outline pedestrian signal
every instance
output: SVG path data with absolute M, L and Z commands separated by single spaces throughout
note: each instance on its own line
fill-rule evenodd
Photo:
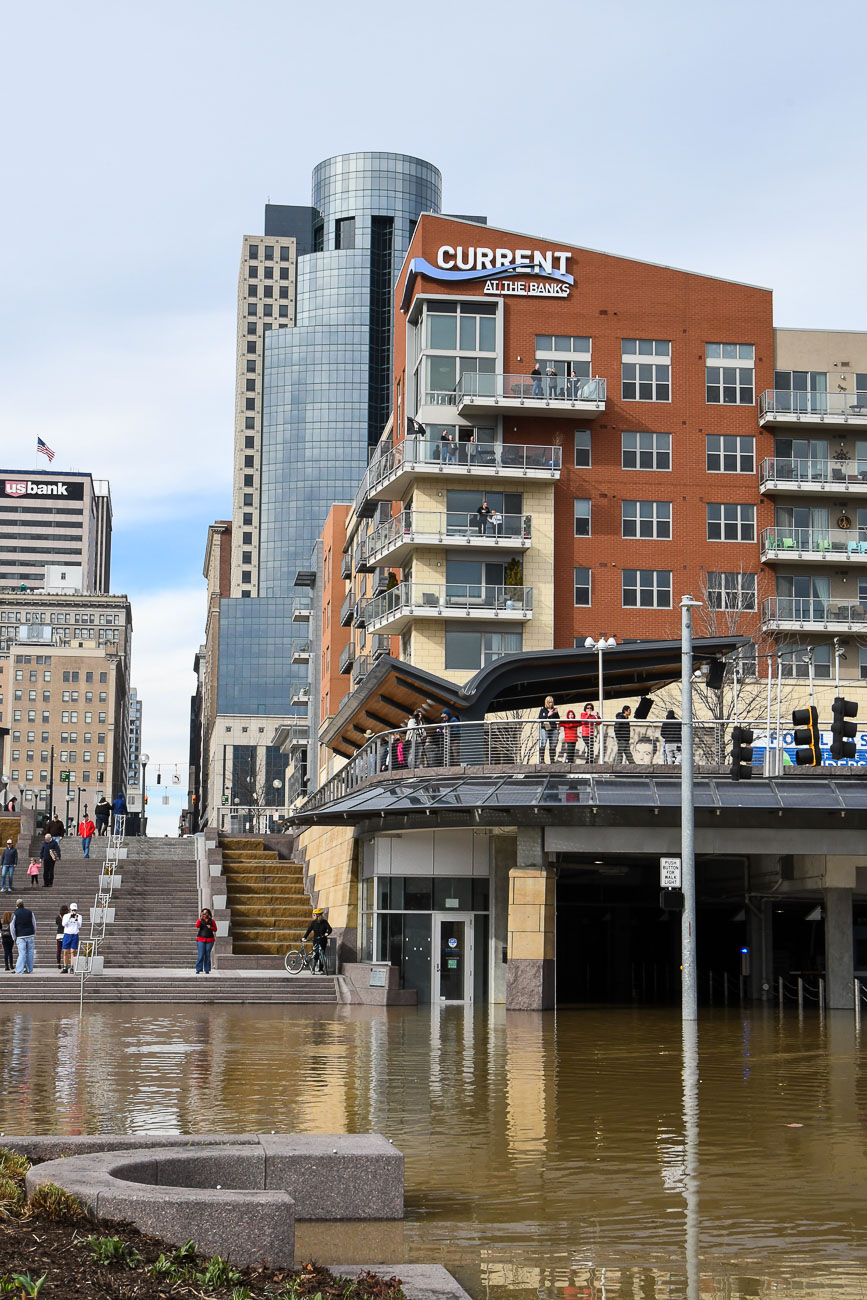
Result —
M 816 707 L 812 705 L 805 709 L 800 709 L 792 711 L 792 721 L 795 729 L 793 737 L 796 748 L 795 762 L 800 766 L 820 766 L 822 761 L 821 752 L 821 738 L 818 723 L 818 715 Z
M 158 771 L 157 773 L 156 782 L 158 785 L 161 784 L 161 773 Z
M 754 734 L 753 729 L 737 726 L 732 730 L 731 776 L 732 780 L 750 779 L 752 775 L 753 746 Z
M 854 738 L 857 733 L 856 723 L 845 720 L 857 716 L 858 708 L 857 703 L 837 696 L 831 704 L 833 717 L 831 729 L 832 734 L 831 757 L 835 760 L 855 758 L 857 748 Z

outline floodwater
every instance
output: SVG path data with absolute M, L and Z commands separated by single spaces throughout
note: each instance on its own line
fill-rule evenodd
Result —
M 820 1296 L 838 1300 L 867 1298 L 867 1067 L 851 1013 L 816 1016 L 730 1009 L 704 1013 L 699 1025 L 698 1114 L 686 1139 L 682 1090 L 681 1028 L 677 1013 L 665 1009 L 570 1009 L 544 1015 L 431 1008 L 127 1007 L 85 1008 L 84 1019 L 62 1007 L 0 1008 L 0 1131 L 7 1133 L 162 1132 L 382 1132 L 406 1154 L 407 1220 L 394 1225 L 299 1225 L 298 1251 L 330 1262 L 429 1261 L 447 1265 L 476 1300 L 568 1297 L 601 1300 L 677 1297 Z M 699 1259 L 687 1287 L 686 1225 L 691 1212 Z M 698 1159 L 695 1179 L 685 1176 L 689 1145 Z

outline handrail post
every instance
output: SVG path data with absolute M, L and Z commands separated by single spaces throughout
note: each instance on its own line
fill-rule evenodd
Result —
M 854 982 L 855 1004 L 855 1019 L 856 1031 L 860 1031 L 861 1015 L 861 984 L 860 979 L 855 978 Z
M 798 1006 L 799 1012 L 803 1012 L 804 1006 L 804 990 L 803 977 L 799 975 L 797 980 L 798 998 Z
M 778 979 L 778 993 L 780 1009 L 782 1010 L 784 997 L 784 980 L 781 975 Z

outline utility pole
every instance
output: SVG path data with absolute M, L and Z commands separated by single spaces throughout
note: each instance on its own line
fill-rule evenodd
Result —
M 680 604 L 682 615 L 682 758 L 681 766 L 682 874 L 683 906 L 681 944 L 682 983 L 682 1020 L 697 1021 L 696 918 L 694 775 L 694 740 L 692 694 L 693 661 L 692 640 L 692 611 L 703 603 L 683 595 Z

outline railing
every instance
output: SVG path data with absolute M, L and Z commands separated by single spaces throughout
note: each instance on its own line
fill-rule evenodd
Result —
M 402 469 L 426 468 L 447 469 L 461 467 L 471 471 L 477 469 L 494 473 L 507 472 L 523 474 L 530 472 L 547 472 L 552 478 L 560 473 L 562 462 L 562 448 L 557 446 L 444 441 L 440 436 L 410 437 L 370 463 L 356 494 L 354 507 L 357 512 L 368 495 Z
M 341 626 L 349 626 L 352 621 L 356 599 L 354 591 L 350 589 L 342 603 L 340 613 L 340 620 Z
M 390 654 L 391 646 L 391 639 L 389 635 L 373 634 L 368 641 L 371 651 L 372 658 L 374 662 L 381 656 Z
M 761 534 L 761 555 L 763 560 L 771 555 L 783 558 L 793 558 L 799 555 L 817 556 L 823 558 L 867 555 L 867 530 L 858 530 L 834 528 L 794 528 L 782 526 L 765 528 Z
M 824 486 L 843 487 L 851 483 L 863 484 L 867 489 L 867 460 L 854 458 L 813 459 L 804 458 L 768 458 L 762 461 L 760 469 L 760 485 L 772 482 L 787 486 L 814 488 Z
M 339 672 L 343 674 L 349 671 L 355 658 L 355 648 L 354 643 L 349 641 L 340 654 L 339 661 Z
M 599 377 L 572 378 L 561 375 L 550 375 L 464 373 L 457 384 L 457 400 L 480 398 L 535 404 L 544 404 L 553 400 L 570 404 L 585 403 L 603 406 L 607 396 L 607 380 Z
M 373 664 L 373 660 L 370 655 L 362 655 L 355 659 L 352 666 L 352 680 L 353 686 L 359 685 L 369 673 Z
M 402 615 L 432 616 L 495 612 L 495 614 L 516 612 L 530 615 L 533 607 L 533 588 L 521 586 L 489 586 L 481 584 L 430 584 L 418 582 L 405 582 L 384 593 L 365 602 L 362 617 L 368 630 L 376 623 Z
M 309 661 L 312 651 L 312 646 L 310 641 L 306 641 L 299 643 L 293 644 L 290 657 L 292 663 L 304 663 Z
M 345 579 L 350 579 L 352 575 L 352 555 L 350 551 L 342 553 L 341 562 L 341 577 Z
M 423 776 L 426 769 L 521 769 L 538 765 L 541 773 L 558 764 L 577 772 L 593 764 L 594 770 L 633 766 L 665 769 L 676 777 L 682 758 L 682 726 L 676 718 L 657 721 L 568 719 L 564 708 L 559 719 L 550 728 L 538 719 L 492 720 L 462 723 L 428 719 L 421 725 L 380 732 L 310 798 L 304 808 L 315 809 L 345 796 L 360 784 L 386 772 Z M 728 768 L 731 760 L 731 731 L 734 726 L 750 727 L 754 730 L 753 768 L 761 772 L 766 750 L 783 751 L 783 763 L 795 763 L 792 731 L 768 731 L 766 719 L 750 722 L 727 719 L 694 723 L 694 767 L 719 772 Z M 829 732 L 830 722 L 821 726 Z
M 812 392 L 770 389 L 760 395 L 759 416 L 789 414 L 848 418 L 852 416 L 867 419 L 867 392 L 842 393 Z
M 771 597 L 764 599 L 762 607 L 762 624 L 782 623 L 819 624 L 830 626 L 867 622 L 867 611 L 862 603 L 842 602 L 832 598 L 823 599 L 803 597 Z
M 292 610 L 292 621 L 306 621 L 310 619 L 312 615 L 312 601 L 309 599 L 302 599 L 293 601 Z
M 489 511 L 487 515 L 476 512 L 446 512 L 404 511 L 370 533 L 366 539 L 366 559 L 371 562 L 403 542 L 412 542 L 419 537 L 427 537 L 444 544 L 454 541 L 472 540 L 481 537 L 497 541 L 504 538 L 529 541 L 532 528 L 532 516 L 525 514 L 504 514 Z

